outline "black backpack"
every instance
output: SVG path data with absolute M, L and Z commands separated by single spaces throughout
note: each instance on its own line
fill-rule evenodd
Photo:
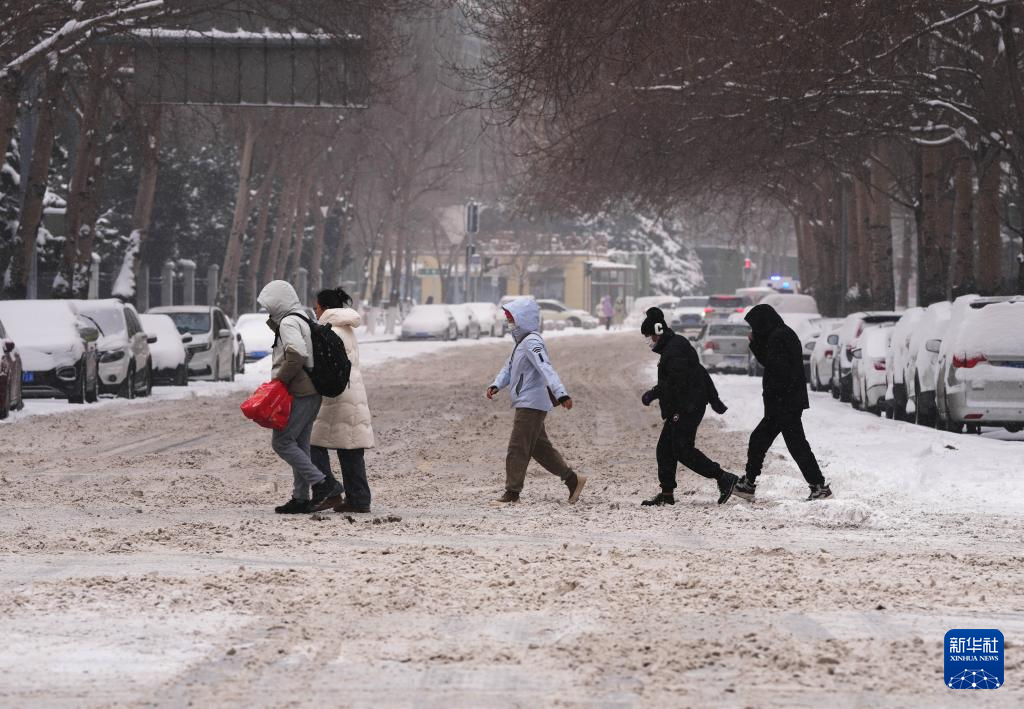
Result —
M 298 313 L 290 313 L 284 317 L 293 315 L 299 317 L 310 326 L 314 365 L 312 369 L 305 368 L 318 394 L 328 397 L 338 397 L 347 387 L 350 380 L 352 365 L 342 340 L 329 325 L 321 325 Z

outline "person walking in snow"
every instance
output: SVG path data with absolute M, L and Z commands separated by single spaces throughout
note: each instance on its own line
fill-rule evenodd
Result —
M 607 294 L 602 297 L 600 304 L 601 314 L 605 324 L 606 331 L 610 329 L 613 320 L 615 315 L 615 307 L 610 295 Z
M 729 499 L 739 478 L 734 474 L 724 471 L 718 463 L 710 459 L 695 446 L 696 433 L 709 403 L 717 414 L 723 414 L 728 409 L 721 401 L 709 374 L 701 364 L 695 350 L 686 338 L 668 328 L 663 311 L 658 308 L 649 308 L 641 327 L 641 333 L 645 336 L 652 351 L 659 355 L 657 385 L 642 395 L 641 400 L 645 407 L 658 400 L 664 425 L 656 448 L 659 483 L 662 490 L 652 498 L 641 502 L 643 506 L 674 505 L 677 464 L 681 463 L 703 477 L 716 480 L 719 492 L 718 504 L 723 504 Z
M 290 501 L 274 509 L 278 514 L 298 514 L 312 511 L 327 499 L 341 495 L 341 484 L 332 478 L 328 478 L 315 466 L 310 457 L 310 438 L 312 427 L 321 406 L 321 398 L 307 372 L 314 366 L 311 332 L 299 299 L 293 287 L 285 281 L 277 280 L 266 284 L 256 301 L 269 312 L 268 326 L 276 333 L 272 353 L 272 377 L 285 385 L 293 398 L 289 419 L 285 429 L 273 431 L 272 448 L 293 470 L 293 492 Z
M 767 451 L 780 433 L 810 488 L 809 500 L 825 499 L 833 496 L 830 487 L 826 484 L 817 461 L 806 438 L 801 419 L 803 411 L 809 407 L 801 343 L 794 331 L 785 324 L 781 317 L 770 305 L 762 304 L 753 307 L 744 317 L 751 327 L 750 349 L 763 368 L 763 390 L 764 416 L 749 438 L 746 474 L 737 485 L 734 494 L 750 501 L 754 499 L 757 478 L 760 474 Z
M 548 438 L 545 428 L 546 415 L 556 404 L 570 411 L 574 404 L 552 365 L 544 341 L 540 335 L 540 309 L 533 297 L 519 297 L 505 304 L 504 311 L 516 344 L 511 355 L 485 394 L 490 401 L 504 388 L 509 387 L 512 406 L 516 411 L 507 451 L 505 494 L 497 501 L 503 503 L 517 503 L 523 488 L 528 465 L 531 458 L 564 482 L 569 492 L 569 504 L 576 503 L 588 478 L 574 472 Z
M 330 325 L 343 342 L 351 364 L 349 384 L 339 396 L 324 398 L 311 433 L 311 460 L 328 479 L 332 477 L 330 450 L 337 450 L 345 496 L 344 501 L 339 498 L 332 508 L 337 512 L 369 513 L 371 504 L 371 493 L 366 474 L 364 451 L 374 446 L 374 435 L 371 422 L 371 415 L 359 363 L 359 350 L 355 330 L 361 323 L 360 314 L 351 308 L 351 298 L 342 288 L 321 290 L 318 294 L 315 311 L 320 324 Z M 325 506 L 332 501 L 327 499 Z

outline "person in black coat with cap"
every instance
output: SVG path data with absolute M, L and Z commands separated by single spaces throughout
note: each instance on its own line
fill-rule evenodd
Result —
M 736 495 L 752 501 L 755 495 L 756 479 L 761 472 L 766 453 L 778 435 L 782 435 L 789 451 L 812 490 L 808 500 L 825 499 L 832 495 L 808 442 L 802 424 L 802 412 L 809 407 L 801 343 L 794 331 L 786 325 L 775 309 L 765 303 L 753 307 L 744 317 L 751 327 L 750 349 L 764 369 L 763 387 L 764 417 L 750 436 L 745 477 L 740 480 L 735 489 Z
M 673 331 L 667 326 L 663 312 L 657 308 L 651 308 L 647 312 L 640 331 L 647 339 L 652 350 L 660 356 L 657 385 L 642 395 L 642 402 L 646 407 L 658 399 L 664 424 L 656 451 L 661 492 L 654 497 L 643 502 L 643 506 L 659 506 L 674 503 L 677 463 L 682 463 L 700 475 L 717 481 L 720 495 L 718 501 L 722 505 L 730 498 L 739 477 L 723 470 L 719 464 L 711 460 L 695 446 L 696 433 L 709 403 L 717 413 L 722 414 L 728 409 L 721 401 L 710 376 L 700 362 L 696 352 L 687 339 Z

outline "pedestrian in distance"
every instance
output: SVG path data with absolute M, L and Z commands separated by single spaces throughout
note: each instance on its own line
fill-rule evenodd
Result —
M 650 350 L 659 355 L 657 386 L 641 395 L 643 406 L 649 406 L 657 399 L 664 423 L 656 450 L 659 483 L 662 490 L 652 498 L 641 502 L 643 506 L 674 505 L 677 465 L 681 463 L 703 477 L 716 481 L 719 493 L 718 504 L 724 504 L 729 499 L 739 478 L 735 475 L 724 470 L 696 447 L 695 442 L 697 431 L 709 404 L 717 414 L 724 414 L 727 408 L 722 402 L 708 372 L 701 364 L 696 352 L 685 336 L 678 335 L 668 327 L 663 311 L 658 308 L 649 308 L 640 330 L 647 339 Z
M 615 315 L 615 307 L 610 295 L 607 294 L 602 297 L 600 304 L 601 314 L 605 325 L 606 331 L 610 329 Z
M 497 502 L 504 503 L 517 503 L 524 485 L 528 465 L 531 458 L 563 481 L 569 492 L 568 501 L 571 505 L 577 502 L 587 480 L 586 476 L 574 472 L 548 438 L 545 428 L 545 418 L 556 405 L 571 411 L 573 402 L 551 363 L 544 341 L 539 332 L 541 320 L 539 306 L 532 297 L 519 297 L 506 304 L 504 309 L 515 343 L 513 352 L 485 394 L 490 401 L 505 387 L 510 389 L 511 403 L 515 413 L 506 458 L 506 476 L 505 493 Z
M 293 398 L 290 414 L 286 428 L 273 431 L 272 448 L 293 470 L 293 497 L 285 504 L 274 508 L 278 514 L 298 514 L 312 511 L 327 499 L 341 495 L 342 488 L 337 480 L 325 476 L 310 459 L 310 437 L 313 425 L 321 406 L 321 398 L 309 374 L 314 365 L 312 337 L 301 303 L 293 287 L 285 281 L 278 280 L 267 283 L 256 300 L 269 314 L 268 325 L 276 333 L 272 353 L 272 377 L 285 385 Z
M 751 327 L 750 349 L 763 368 L 763 390 L 764 416 L 749 438 L 746 474 L 737 485 L 735 494 L 750 501 L 754 500 L 757 477 L 761 474 L 766 452 L 780 433 L 788 448 L 810 488 L 809 501 L 829 498 L 833 494 L 825 481 L 817 461 L 806 438 L 802 423 L 802 414 L 809 406 L 801 343 L 794 331 L 785 324 L 781 317 L 770 305 L 760 304 L 753 307 L 744 317 Z
M 311 460 L 325 476 L 332 477 L 330 450 L 337 451 L 345 497 L 331 505 L 336 512 L 369 513 L 371 505 L 371 493 L 367 478 L 364 456 L 365 449 L 374 447 L 374 436 L 367 396 L 359 364 L 359 350 L 355 330 L 362 322 L 359 313 L 351 307 L 352 299 L 342 288 L 321 290 L 317 295 L 315 311 L 320 325 L 329 325 L 342 341 L 351 364 L 348 386 L 338 397 L 325 397 L 312 429 L 311 440 Z M 332 500 L 323 502 L 324 509 Z

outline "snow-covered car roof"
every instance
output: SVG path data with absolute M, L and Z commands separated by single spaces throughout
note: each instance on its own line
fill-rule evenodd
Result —
M 146 313 L 139 316 L 140 322 L 145 332 L 150 336 L 157 336 L 157 342 L 149 344 L 154 366 L 159 369 L 172 369 L 186 362 L 186 352 L 179 331 L 169 315 L 157 313 Z
M 951 350 L 956 354 L 971 356 L 979 354 L 1024 356 L 1024 301 L 1013 302 L 1008 300 L 992 303 L 972 312 L 956 335 Z
M 790 313 L 797 313 L 818 314 L 819 310 L 815 299 L 811 296 L 803 294 L 782 294 L 777 293 L 765 295 L 758 304 L 764 304 L 769 305 L 781 314 Z
M 58 300 L 0 300 L 0 317 L 11 338 L 18 342 L 24 343 L 37 340 L 38 336 L 61 331 L 66 331 L 78 337 L 74 330 L 78 317 L 77 312 L 68 301 Z

